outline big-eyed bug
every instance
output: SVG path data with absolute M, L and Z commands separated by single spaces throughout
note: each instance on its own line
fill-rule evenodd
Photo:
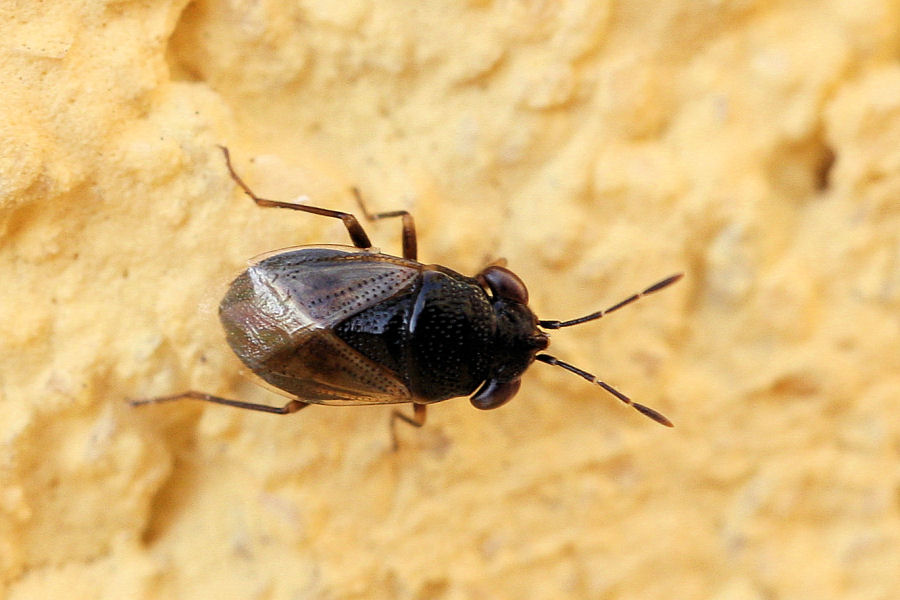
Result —
M 486 410 L 501 407 L 518 392 L 521 376 L 534 360 L 561 367 L 597 385 L 659 424 L 673 426 L 664 415 L 631 399 L 593 375 L 542 351 L 550 344 L 546 331 L 590 322 L 676 282 L 682 274 L 670 276 L 606 309 L 569 321 L 539 320 L 528 307 L 528 290 L 520 278 L 498 261 L 471 278 L 439 265 L 417 263 L 417 242 L 413 217 L 405 210 L 369 214 L 357 190 L 352 190 L 367 220 L 401 217 L 403 258 L 377 252 L 355 215 L 312 206 L 258 198 L 235 172 L 227 148 L 222 148 L 231 178 L 258 206 L 284 208 L 342 219 L 354 246 L 308 246 L 270 253 L 253 263 L 233 281 L 219 306 L 219 316 L 231 349 L 254 374 L 294 399 L 280 407 L 244 402 L 193 391 L 162 397 L 132 400 L 133 406 L 188 398 L 277 414 L 289 414 L 311 405 L 413 404 L 413 416 L 393 410 L 390 425 L 395 449 L 397 419 L 420 428 L 426 422 L 426 405 L 465 395 L 476 408 Z

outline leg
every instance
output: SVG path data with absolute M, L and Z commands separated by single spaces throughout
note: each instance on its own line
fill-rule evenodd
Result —
M 392 446 L 395 452 L 398 448 L 398 444 L 396 432 L 396 427 L 395 423 L 399 419 L 415 427 L 420 428 L 426 423 L 426 414 L 427 404 L 413 404 L 414 412 L 412 417 L 407 416 L 396 409 L 392 411 L 390 423 L 390 429 L 392 440 Z
M 236 173 L 231 163 L 228 149 L 220 145 L 224 153 L 228 169 L 233 180 L 260 207 L 275 207 L 301 211 L 319 215 L 341 219 L 347 229 L 353 244 L 359 248 L 370 248 L 372 245 L 367 235 L 356 217 L 352 214 L 328 209 L 287 202 L 274 201 L 261 198 L 255 195 Z
M 383 218 L 402 217 L 402 237 L 403 257 L 407 259 L 417 260 L 417 241 L 414 220 L 411 214 L 405 210 L 400 210 L 371 214 L 367 210 L 358 188 L 355 187 L 351 189 L 357 201 L 366 218 L 371 221 L 379 220 Z
M 292 400 L 283 406 L 279 407 L 245 402 L 223 398 L 195 391 L 188 391 L 183 393 L 169 396 L 141 399 L 128 400 L 131 406 L 138 406 L 173 401 L 181 399 L 190 399 L 199 400 L 245 409 L 276 414 L 290 414 L 300 410 L 310 405 L 299 400 Z

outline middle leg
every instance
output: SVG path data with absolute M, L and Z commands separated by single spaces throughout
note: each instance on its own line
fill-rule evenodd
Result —
M 369 213 L 362 198 L 361 194 L 358 188 L 354 187 L 352 191 L 361 209 L 368 220 L 373 221 L 385 218 L 402 217 L 402 236 L 403 258 L 413 260 L 417 260 L 417 240 L 414 220 L 411 214 L 405 210 L 399 210 L 376 213 Z
M 396 421 L 399 419 L 417 428 L 421 428 L 426 423 L 426 413 L 427 405 L 413 403 L 414 412 L 412 417 L 402 413 L 396 409 L 392 411 L 390 423 L 390 429 L 392 440 L 392 447 L 395 452 L 398 448 L 398 444 L 396 430 Z

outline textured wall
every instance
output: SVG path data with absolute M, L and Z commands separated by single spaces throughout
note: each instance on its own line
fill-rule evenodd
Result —
M 0 578 L 12 598 L 319 598 L 888 599 L 900 594 L 900 1 L 699 0 L 374 2 L 208 0 L 196 2 L 6 2 L 0 9 L 0 325 Z M 678 285 L 597 323 L 554 333 L 552 350 L 668 415 L 677 427 L 667 431 L 558 367 L 535 365 L 512 404 L 483 414 L 462 398 L 433 407 L 424 430 L 400 429 L 401 449 L 391 453 L 387 407 L 316 408 L 282 418 L 189 402 L 132 409 L 123 400 L 193 388 L 258 402 L 284 401 L 244 379 L 218 328 L 214 309 L 223 288 L 249 257 L 284 246 L 347 240 L 340 222 L 256 208 L 230 181 L 216 144 L 229 144 L 246 179 L 261 195 L 288 200 L 304 194 L 319 205 L 352 210 L 348 186 L 359 185 L 374 209 L 408 208 L 417 217 L 421 259 L 471 273 L 500 255 L 529 283 L 534 309 L 544 318 L 570 318 L 608 305 L 674 271 L 687 273 Z M 397 222 L 368 226 L 384 250 L 399 251 Z

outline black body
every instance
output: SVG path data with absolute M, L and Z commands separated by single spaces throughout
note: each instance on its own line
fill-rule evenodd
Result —
M 523 282 L 500 261 L 485 268 L 472 279 L 439 265 L 417 263 L 417 242 L 413 218 L 406 210 L 369 214 L 355 188 L 356 199 L 367 219 L 402 218 L 402 258 L 377 252 L 354 214 L 312 206 L 258 198 L 233 170 L 227 149 L 222 148 L 231 177 L 258 206 L 283 208 L 341 219 L 355 247 L 338 246 L 293 248 L 271 254 L 253 263 L 233 281 L 218 310 L 228 343 L 244 364 L 264 381 L 293 398 L 281 407 L 229 399 L 197 391 L 132 401 L 136 405 L 190 398 L 246 409 L 287 415 L 313 404 L 358 405 L 412 403 L 414 411 L 412 418 L 394 409 L 390 424 L 396 449 L 396 419 L 418 427 L 425 423 L 427 404 L 466 395 L 477 409 L 494 409 L 504 404 L 518 392 L 521 375 L 534 360 L 561 367 L 597 385 L 638 411 L 664 425 L 673 426 L 662 414 L 631 399 L 591 374 L 541 351 L 549 345 L 544 329 L 554 330 L 592 321 L 676 282 L 682 275 L 671 276 L 605 310 L 567 321 L 539 320 L 528 306 L 528 291 Z
M 250 370 L 275 387 L 310 403 L 335 404 L 396 403 L 413 402 L 424 404 L 472 394 L 489 379 L 503 384 L 517 379 L 547 342 L 546 335 L 537 329 L 537 319 L 527 307 L 490 294 L 478 280 L 441 267 L 392 256 L 348 248 L 308 248 L 292 249 L 263 259 L 246 270 L 232 284 L 220 306 L 220 317 L 230 346 Z
M 406 385 L 413 397 L 428 403 L 470 394 L 487 379 L 495 356 L 497 324 L 489 299 L 475 280 L 450 271 L 442 271 L 425 268 L 404 292 L 344 320 L 334 328 L 335 334 L 350 346 L 371 360 L 389 369 Z

